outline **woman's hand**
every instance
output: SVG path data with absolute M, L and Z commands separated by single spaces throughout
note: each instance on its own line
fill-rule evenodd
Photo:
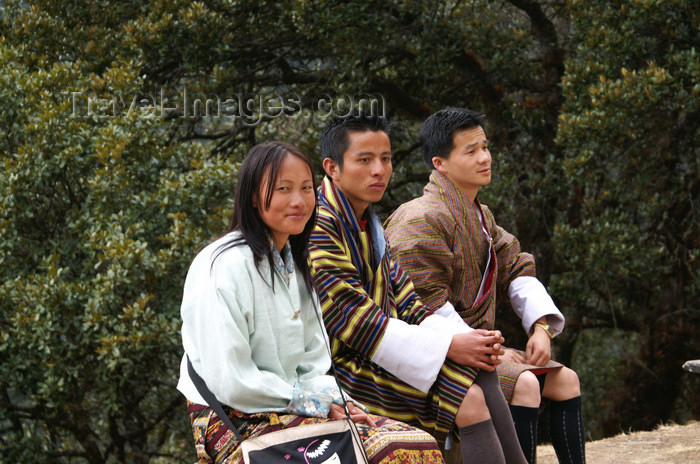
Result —
M 353 402 L 348 402 L 347 404 L 351 419 L 356 423 L 365 423 L 372 427 L 376 427 L 376 424 L 372 418 L 360 408 L 356 406 Z M 328 418 L 333 419 L 342 419 L 347 417 L 342 406 L 341 406 L 332 403 Z

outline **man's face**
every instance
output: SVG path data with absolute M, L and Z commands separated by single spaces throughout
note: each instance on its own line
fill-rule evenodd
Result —
M 393 170 L 391 159 L 391 145 L 388 135 L 382 131 L 365 131 L 361 132 L 349 132 L 348 137 L 349 145 L 343 156 L 343 165 L 342 169 L 330 159 L 326 158 L 323 163 L 324 168 L 336 187 L 340 189 L 348 199 L 358 217 L 361 218 L 369 204 L 380 200 L 387 186 Z
M 439 172 L 447 177 L 473 202 L 480 186 L 489 185 L 491 178 L 491 155 L 488 149 L 488 140 L 482 127 L 478 126 L 454 132 L 453 137 L 454 147 L 450 153 L 449 158 L 433 157 L 433 165 Z

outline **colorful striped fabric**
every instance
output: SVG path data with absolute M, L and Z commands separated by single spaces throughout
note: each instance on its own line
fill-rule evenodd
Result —
M 532 372 L 536 375 L 545 374 L 553 369 L 563 367 L 563 364 L 557 362 L 550 359 L 544 366 L 536 366 L 528 364 L 505 362 L 497 366 L 497 373 L 499 377 L 499 381 L 501 388 L 508 403 L 510 403 L 517 380 L 521 373 L 528 370 Z M 520 350 L 515 350 L 520 356 L 525 357 L 525 352 Z
M 381 225 L 370 207 L 365 214 L 368 230 L 363 230 L 357 217 L 344 195 L 333 186 L 331 179 L 325 178 L 319 190 L 320 203 L 316 228 L 311 238 L 310 255 L 311 270 L 320 297 L 324 319 L 331 341 L 333 358 L 341 384 L 353 397 L 362 402 L 374 413 L 387 416 L 422 428 L 430 432 L 440 441 L 444 441 L 452 426 L 456 412 L 476 374 L 475 370 L 446 361 L 437 380 L 428 394 L 413 388 L 375 364 L 370 360 L 384 334 L 389 318 L 398 318 L 410 324 L 418 324 L 430 314 L 416 294 L 409 278 L 385 251 L 386 246 Z
M 476 199 L 472 205 L 464 194 L 446 177 L 433 170 L 423 195 L 402 205 L 386 221 L 386 233 L 392 255 L 410 277 L 420 298 L 429 308 L 439 308 L 449 301 L 472 328 L 492 329 L 497 328 L 495 324 L 497 299 L 508 298 L 508 286 L 516 277 L 536 275 L 533 255 L 521 251 L 518 239 L 497 225 L 491 211 Z M 514 384 L 521 372 L 529 369 L 528 365 L 509 363 L 499 365 L 499 375 L 506 399 L 510 400 Z M 483 295 L 479 298 L 477 292 L 485 279 Z M 489 285 L 489 277 L 493 279 L 495 273 L 495 286 Z M 487 272 L 486 265 L 490 253 L 491 264 Z M 480 214 L 484 225 L 479 219 Z
M 372 415 L 377 427 L 371 427 L 365 424 L 357 424 L 358 431 L 369 460 L 370 464 L 445 464 L 438 445 L 434 438 L 424 431 L 390 419 Z M 187 402 L 199 464 L 243 464 L 243 457 L 236 437 L 210 407 Z M 268 413 L 245 414 L 231 408 L 223 406 L 225 411 L 244 439 L 252 438 L 282 429 L 313 424 L 330 420 L 286 414 Z
M 495 321 L 495 298 L 489 301 L 488 316 L 482 318 L 477 295 L 485 272 L 484 268 L 489 255 L 489 242 L 491 242 L 496 259 L 496 291 L 499 299 L 507 297 L 508 286 L 518 276 L 536 276 L 534 258 L 530 254 L 522 252 L 517 238 L 497 225 L 490 210 L 476 200 L 471 205 L 466 197 L 448 178 L 433 170 L 423 195 L 402 205 L 386 221 L 386 233 L 393 257 L 409 275 L 423 302 L 430 308 L 439 308 L 449 300 L 473 328 L 493 329 Z M 488 236 L 485 234 L 479 219 L 481 213 Z

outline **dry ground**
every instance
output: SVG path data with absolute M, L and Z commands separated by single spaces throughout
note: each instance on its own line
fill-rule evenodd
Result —
M 653 431 L 626 433 L 600 440 L 586 443 L 586 459 L 588 464 L 700 464 L 700 422 L 692 421 L 685 425 L 668 425 L 660 426 Z M 537 447 L 537 464 L 559 464 L 551 444 Z M 447 464 L 462 464 L 459 446 L 455 446 L 453 449 L 444 453 Z
M 660 463 L 683 464 L 700 463 L 700 422 L 694 421 L 684 425 L 670 425 L 660 426 L 653 431 L 626 433 L 600 440 L 586 443 L 586 456 L 588 464 L 643 464 Z M 552 446 L 538 446 L 537 455 L 537 464 L 559 464 Z

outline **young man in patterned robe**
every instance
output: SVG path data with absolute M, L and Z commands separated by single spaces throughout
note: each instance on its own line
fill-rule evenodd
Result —
M 533 256 L 521 251 L 517 238 L 497 225 L 490 210 L 477 200 L 477 191 L 491 181 L 491 157 L 483 125 L 484 115 L 465 109 L 445 109 L 430 116 L 421 127 L 421 140 L 424 160 L 431 170 L 431 176 L 422 196 L 400 206 L 388 219 L 386 233 L 394 258 L 410 276 L 418 293 L 428 307 L 437 308 L 451 304 L 471 328 L 494 329 L 497 298 L 508 298 L 530 337 L 525 352 L 507 349 L 498 370 L 502 388 L 509 402 L 521 445 L 529 462 L 534 464 L 537 441 L 537 424 L 540 401 L 540 383 L 542 387 L 541 396 L 549 399 L 551 439 L 561 464 L 585 462 L 585 438 L 582 419 L 579 379 L 574 371 L 550 360 L 552 338 L 563 330 L 564 318 L 536 276 Z
M 503 340 L 499 331 L 476 330 L 466 327 L 454 311 L 447 308 L 430 311 L 421 302 L 408 278 L 389 256 L 381 225 L 370 204 L 382 198 L 392 172 L 389 126 L 384 118 L 356 115 L 332 121 L 321 134 L 321 148 L 326 175 L 319 189 L 319 207 L 316 227 L 311 237 L 310 260 L 312 275 L 320 297 L 324 320 L 331 341 L 333 358 L 342 387 L 372 411 L 423 428 L 443 443 L 456 425 L 464 463 L 524 463 L 525 459 L 520 448 L 507 405 L 499 387 L 495 369 Z

